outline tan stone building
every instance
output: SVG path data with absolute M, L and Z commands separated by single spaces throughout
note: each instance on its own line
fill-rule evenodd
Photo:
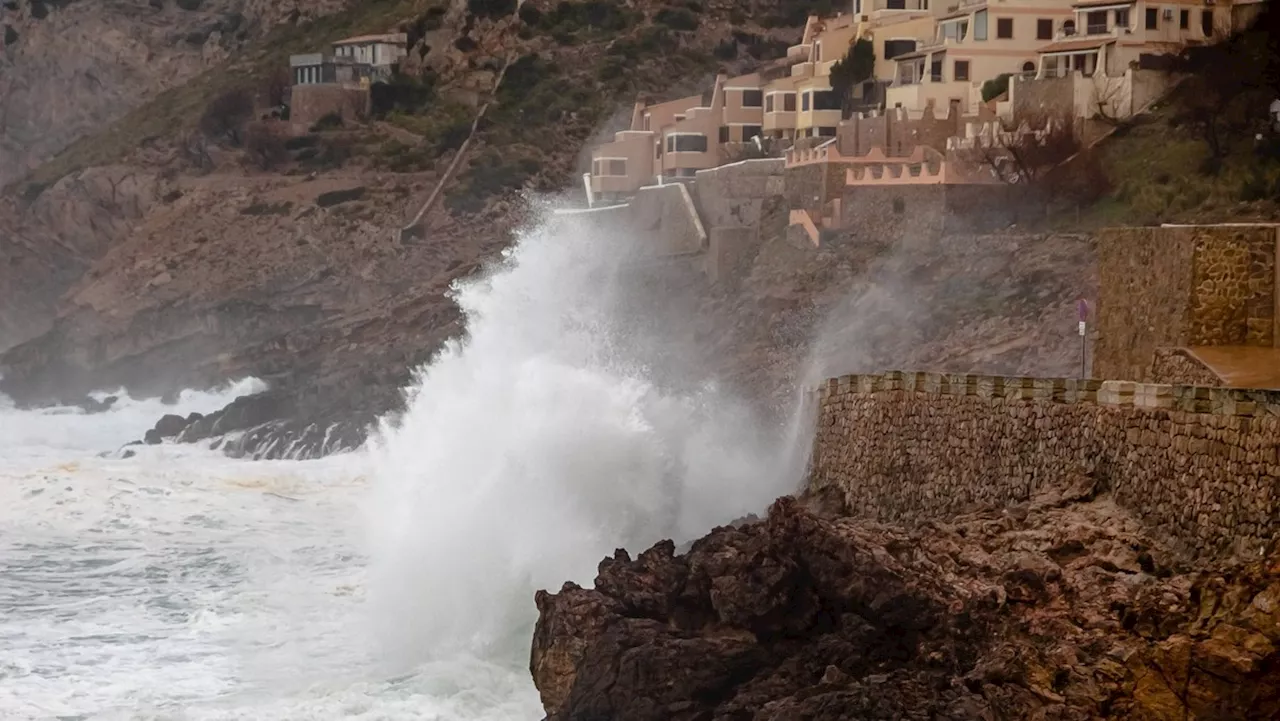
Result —
M 1035 75 L 1039 50 L 1076 17 L 1069 0 L 1014 0 L 1007 2 L 980 0 L 962 0 L 955 10 L 938 17 L 933 38 L 922 47 L 894 58 L 896 68 L 892 84 L 886 94 L 886 106 L 919 112 L 930 106 L 942 108 L 957 106 L 963 114 L 974 113 L 982 102 L 981 91 L 983 83 L 1002 74 Z
M 788 144 L 796 138 L 834 138 L 842 113 L 840 101 L 830 84 L 830 69 L 845 56 L 861 29 L 854 16 L 844 12 L 832 18 L 809 18 L 800 42 L 788 50 L 787 56 L 755 73 L 736 77 L 718 77 L 713 88 L 706 94 L 653 105 L 637 104 L 628 128 L 615 134 L 614 140 L 593 148 L 590 181 L 592 193 L 605 198 L 626 197 L 646 185 L 692 178 L 698 172 L 744 157 L 757 142 L 755 138 Z M 878 0 L 891 5 L 899 0 Z M 920 9 L 908 12 L 919 17 Z M 766 146 L 760 141 L 757 152 Z M 927 4 L 928 0 L 909 0 Z

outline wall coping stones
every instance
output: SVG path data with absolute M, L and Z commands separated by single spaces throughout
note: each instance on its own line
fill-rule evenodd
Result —
M 900 392 L 941 396 L 968 396 L 981 398 L 1165 410 L 1236 417 L 1280 416 L 1280 390 L 1192 386 L 1091 379 L 1011 377 L 970 374 L 951 374 L 893 370 L 877 374 L 851 374 L 828 379 L 816 389 L 821 399 L 844 395 L 851 391 L 861 394 Z

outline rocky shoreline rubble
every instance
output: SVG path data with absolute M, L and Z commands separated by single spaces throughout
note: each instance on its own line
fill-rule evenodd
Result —
M 558 593 L 537 593 L 539 616 L 532 645 L 531 670 L 550 721 L 601 719 L 621 721 L 908 719 L 1280 719 L 1280 559 L 1196 568 L 1145 536 L 1138 523 L 1102 496 L 1044 497 L 1011 509 L 984 512 L 909 529 L 860 521 L 808 499 L 781 498 L 763 521 L 716 529 L 679 556 L 670 542 L 659 543 L 633 560 L 624 550 L 601 562 L 593 590 L 566 583 Z

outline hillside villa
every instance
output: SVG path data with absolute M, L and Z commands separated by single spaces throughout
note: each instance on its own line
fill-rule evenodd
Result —
M 333 43 L 329 51 L 291 55 L 290 60 L 292 81 L 291 106 L 291 120 L 299 126 L 308 127 L 326 115 L 335 114 L 347 120 L 365 117 L 368 112 L 370 85 L 390 79 L 399 63 L 407 54 L 407 35 L 401 32 L 348 38 Z
M 648 184 L 693 180 L 698 172 L 753 155 L 777 155 L 791 147 L 790 163 L 815 146 L 835 141 L 852 110 L 861 123 L 895 110 L 893 124 L 929 119 L 935 129 L 942 118 L 953 134 L 919 143 L 874 146 L 888 157 L 909 157 L 921 143 L 943 157 L 952 137 L 962 142 L 999 117 L 1007 124 L 1058 112 L 1087 120 L 1102 114 L 1117 118 L 1139 112 L 1173 82 L 1159 67 L 1158 59 L 1193 43 L 1204 43 L 1246 23 L 1261 0 L 1167 0 L 963 0 L 950 5 L 924 0 L 852 0 L 850 13 L 808 20 L 800 42 L 757 73 L 731 78 L 720 75 L 709 93 L 656 104 L 637 103 L 628 127 L 593 149 L 589 186 L 593 197 L 608 201 L 624 199 Z M 853 89 L 853 107 L 845 107 L 830 81 L 832 69 L 859 39 L 871 42 L 875 52 L 874 75 Z M 974 179 L 953 169 L 947 173 L 904 174 L 905 182 L 939 182 L 947 178 Z M 847 141 L 828 147 L 822 157 L 851 162 Z M 1008 76 L 1008 88 L 984 100 L 984 83 Z M 864 143 L 853 155 L 871 152 Z

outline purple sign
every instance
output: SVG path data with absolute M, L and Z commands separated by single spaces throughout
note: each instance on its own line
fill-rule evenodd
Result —
M 1084 299 L 1079 299 L 1077 304 L 1078 316 L 1080 322 L 1085 322 L 1087 319 L 1089 306 Z

